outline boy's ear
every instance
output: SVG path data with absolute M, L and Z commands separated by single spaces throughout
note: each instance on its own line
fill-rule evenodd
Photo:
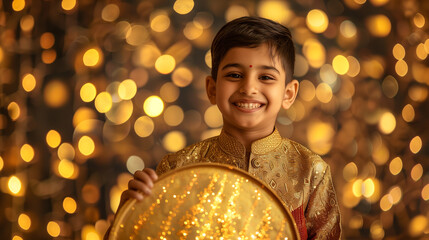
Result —
M 297 96 L 299 87 L 299 83 L 297 80 L 293 80 L 287 84 L 285 89 L 284 96 L 282 104 L 282 107 L 285 109 L 289 109 L 295 100 Z
M 216 104 L 216 82 L 213 78 L 212 76 L 207 76 L 206 79 L 206 92 L 208 97 L 211 104 Z

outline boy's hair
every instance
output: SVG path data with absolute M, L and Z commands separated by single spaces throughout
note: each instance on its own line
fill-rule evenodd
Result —
M 273 58 L 275 55 L 279 56 L 283 64 L 286 74 L 286 82 L 291 81 L 294 72 L 295 54 L 295 49 L 289 29 L 282 25 L 271 20 L 259 17 L 241 17 L 228 23 L 221 28 L 213 40 L 211 48 L 212 62 L 212 67 L 211 74 L 214 80 L 216 80 L 218 68 L 221 61 L 226 54 L 231 48 L 238 47 L 245 47 L 254 48 L 266 43 L 273 52 Z

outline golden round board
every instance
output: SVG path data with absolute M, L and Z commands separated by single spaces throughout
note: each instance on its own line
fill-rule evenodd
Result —
M 141 201 L 131 200 L 127 201 L 117 214 L 112 227 L 109 238 L 110 240 L 121 239 L 235 239 L 285 239 L 292 240 L 299 239 L 296 225 L 291 214 L 274 192 L 263 183 L 244 171 L 228 165 L 209 163 L 200 163 L 173 170 L 161 176 L 155 184 L 151 195 Z

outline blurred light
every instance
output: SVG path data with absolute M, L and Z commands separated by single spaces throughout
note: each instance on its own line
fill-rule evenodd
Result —
M 61 142 L 61 135 L 55 130 L 50 130 L 46 135 L 46 141 L 48 145 L 52 148 L 54 148 L 58 147 Z
M 182 123 L 182 122 L 184 118 L 184 113 L 181 107 L 180 107 L 176 105 L 172 105 L 172 106 L 167 107 L 164 112 L 164 120 L 168 126 L 177 126 Z
M 362 179 L 358 179 L 353 182 L 353 184 L 352 188 L 353 194 L 357 197 L 361 197 L 362 195 L 362 188 L 363 184 L 362 186 L 363 181 Z
M 349 64 L 349 69 L 347 73 L 347 75 L 351 77 L 355 77 L 359 74 L 360 70 L 360 64 L 358 60 L 354 57 L 353 56 L 349 56 L 348 55 L 347 60 Z
M 0 49 L 0 62 L 1 64 L 4 58 L 4 52 L 1 46 Z
M 395 65 L 395 70 L 398 75 L 402 77 L 406 75 L 408 71 L 408 67 L 407 63 L 403 60 L 399 60 Z
M 204 115 L 204 120 L 207 125 L 212 128 L 217 128 L 222 126 L 223 124 L 223 120 L 222 115 L 217 105 L 213 105 L 209 107 L 208 107 L 205 112 Z
M 311 67 L 316 68 L 320 68 L 325 62 L 326 53 L 324 47 L 318 40 L 311 38 L 304 42 L 303 51 L 304 55 L 307 59 Z
M 355 163 L 353 162 L 349 162 L 343 169 L 343 176 L 345 180 L 349 182 L 353 180 L 357 177 L 358 173 L 358 169 Z
M 370 231 L 372 239 L 383 239 L 385 235 L 385 233 L 382 225 L 379 220 L 377 220 L 373 222 L 370 227 Z
M 212 68 L 211 56 L 211 52 L 209 49 L 206 53 L 204 58 L 205 60 L 206 65 L 210 68 Z
M 83 85 L 80 90 L 80 95 L 81 99 L 85 102 L 89 102 L 93 101 L 96 96 L 97 92 L 96 87 L 91 83 L 87 83 Z
M 309 71 L 309 66 L 307 61 L 302 55 L 298 54 L 296 54 L 295 59 L 295 63 L 294 76 L 299 77 L 303 77 L 306 73 L 307 75 L 308 69 Z
M 231 4 L 226 10 L 225 14 L 225 18 L 226 22 L 229 22 L 235 19 L 246 16 L 249 16 L 249 12 L 248 12 L 247 8 L 244 7 L 239 5 Z
M 126 42 L 131 45 L 136 46 L 138 46 L 142 44 L 148 39 L 149 35 L 148 31 L 147 31 L 146 27 L 145 27 L 141 25 L 134 25 L 129 28 L 126 34 Z
M 21 28 L 24 32 L 28 32 L 32 30 L 34 26 L 34 17 L 31 15 L 26 15 L 21 18 L 20 23 Z
M 411 104 L 407 104 L 402 110 L 402 115 L 403 119 L 407 122 L 412 122 L 414 120 L 415 116 L 415 111 L 412 105 Z
M 424 201 L 425 199 L 425 201 L 429 200 L 429 183 L 425 185 L 422 190 L 421 195 Z
M 416 154 L 421 150 L 422 146 L 422 141 L 420 137 L 419 136 L 415 136 L 410 142 L 409 146 L 412 153 Z
M 371 77 L 375 79 L 380 79 L 384 74 L 384 67 L 382 63 L 383 59 L 382 59 L 375 57 L 369 60 L 365 60 L 362 65 L 365 72 Z
M 269 0 L 265 0 L 267 1 L 260 1 L 259 6 L 257 9 L 258 16 L 262 17 L 267 18 L 280 23 L 282 24 L 286 24 L 286 26 L 289 22 L 294 16 L 293 12 L 290 9 L 288 5 L 285 1 Z
M 418 44 L 418 45 L 416 49 L 416 54 L 419 59 L 424 60 L 427 58 L 428 54 L 425 49 L 425 45 L 422 43 Z
M 97 232 L 94 226 L 90 225 L 85 225 L 82 229 L 81 235 L 81 239 L 84 240 L 101 240 L 101 238 Z
M 306 23 L 309 29 L 314 32 L 317 33 L 321 33 L 325 31 L 327 29 L 329 22 L 328 18 L 325 12 L 321 10 L 317 9 L 314 9 L 309 12 L 308 13 L 306 17 Z
M 309 144 L 310 149 L 320 155 L 324 155 L 326 154 L 331 150 L 333 142 L 332 143 L 335 132 L 331 125 L 328 123 L 316 121 L 317 122 L 311 122 L 308 127 L 307 132 L 307 140 Z
M 4 161 L 2 157 L 0 155 L 0 171 L 3 169 L 4 165 Z
M 317 86 L 316 91 L 316 96 L 319 101 L 323 103 L 329 103 L 331 100 L 333 96 L 332 90 L 330 86 L 326 83 L 321 83 Z
M 151 15 L 151 19 L 150 24 L 152 30 L 156 32 L 163 32 L 167 30 L 169 28 L 170 24 L 170 19 L 167 14 L 167 13 L 163 11 L 155 14 Z
M 350 182 L 345 184 L 342 190 L 343 190 L 342 200 L 344 207 L 348 208 L 352 208 L 356 206 L 360 202 L 361 196 L 357 197 L 355 196 L 354 191 L 354 182 Z
M 111 109 L 106 113 L 106 117 L 113 123 L 117 125 L 122 124 L 129 120 L 132 115 L 134 106 L 132 101 L 130 100 L 126 100 L 113 104 Z
M 26 74 L 22 79 L 22 84 L 23 88 L 26 92 L 30 92 L 34 89 L 36 85 L 36 81 L 35 77 L 31 74 Z
M 393 205 L 392 201 L 393 203 L 392 196 L 389 194 L 387 194 L 383 196 L 380 200 L 380 207 L 382 210 L 383 211 L 389 211 Z
M 195 21 L 202 25 L 204 29 L 207 29 L 211 27 L 214 21 L 214 18 L 212 14 L 208 12 L 198 12 L 194 18 L 194 22 Z
M 355 25 L 352 21 L 348 20 L 344 20 L 340 25 L 340 31 L 343 36 L 347 38 L 351 38 L 357 35 L 357 29 Z
M 12 237 L 12 240 L 23 240 L 23 238 L 21 236 L 15 235 Z
M 143 107 L 144 111 L 148 116 L 152 117 L 156 117 L 160 115 L 163 112 L 164 108 L 164 104 L 160 97 L 156 96 L 149 96 L 144 102 Z
M 385 134 L 389 134 L 393 132 L 393 131 L 396 127 L 396 119 L 394 115 L 390 112 L 386 112 L 384 113 L 383 113 L 380 119 L 378 126 L 380 131 Z
M 13 0 L 12 5 L 12 7 L 14 11 L 18 12 L 24 9 L 26 4 L 25 1 L 26 0 Z
M 91 204 L 93 204 L 99 201 L 100 196 L 100 192 L 99 188 L 95 185 L 90 183 L 86 183 L 82 188 L 82 197 L 85 202 Z
M 112 22 L 116 20 L 119 16 L 120 15 L 120 11 L 119 7 L 115 4 L 111 3 L 112 4 L 107 4 L 103 9 L 101 14 L 101 18 L 105 21 L 108 22 Z
M 97 95 L 94 102 L 96 110 L 101 113 L 105 113 L 107 112 L 111 109 L 113 104 L 112 100 L 112 96 L 107 92 L 102 92 Z
M 61 231 L 60 227 L 58 223 L 53 221 L 49 221 L 47 225 L 47 231 L 50 236 L 54 237 L 58 237 L 60 235 L 60 231 Z
M 368 198 L 372 196 L 374 194 L 375 190 L 375 186 L 374 181 L 370 178 L 369 178 L 364 181 L 363 180 L 362 187 L 362 193 L 364 197 Z
M 176 152 L 182 149 L 186 146 L 186 138 L 184 134 L 182 132 L 178 131 L 170 131 L 172 132 L 168 132 L 164 137 L 162 142 L 164 149 L 165 149 L 170 152 Z
M 391 0 L 370 0 L 371 3 L 375 6 L 381 6 L 385 4 Z
M 313 100 L 316 95 L 316 89 L 313 84 L 313 83 L 308 80 L 302 80 L 299 84 L 299 89 L 298 93 L 300 97 L 303 100 L 309 102 Z
M 20 152 L 21 157 L 25 162 L 29 162 L 33 160 L 34 156 L 35 155 L 34 150 L 32 146 L 28 144 L 25 144 L 21 147 Z
M 22 188 L 22 184 L 20 179 L 19 178 L 15 176 L 11 176 L 8 181 L 8 186 L 9 190 L 12 194 L 16 195 L 20 192 Z
M 193 79 L 193 75 L 191 71 L 187 68 L 183 67 L 178 67 L 180 68 L 175 69 L 172 75 L 172 80 L 175 85 L 179 87 L 185 87 L 189 85 L 191 83 Z
M 78 148 L 81 153 L 86 156 L 88 156 L 92 154 L 94 152 L 95 148 L 95 144 L 93 140 L 88 136 L 83 136 L 79 139 L 78 144 Z
M 42 34 L 40 38 L 40 46 L 44 49 L 48 49 L 53 47 L 55 42 L 55 38 L 53 34 L 49 32 L 46 32 Z
M 426 216 L 422 215 L 418 215 L 414 217 L 413 218 L 409 224 L 409 228 L 408 230 L 411 237 L 417 237 L 421 235 L 427 230 L 428 224 L 428 220 Z
M 160 95 L 161 99 L 168 103 L 176 101 L 178 99 L 180 92 L 178 88 L 173 83 L 169 82 L 166 83 L 161 86 L 160 91 Z
M 42 62 L 46 64 L 50 64 L 54 62 L 55 61 L 57 56 L 56 51 L 51 49 L 52 50 L 46 50 L 42 51 L 42 57 L 41 55 Z
M 147 137 L 151 135 L 154 129 L 154 123 L 152 119 L 147 116 L 142 116 L 137 119 L 134 124 L 134 129 L 137 135 L 141 137 Z
M 75 8 L 77 2 L 75 1 L 77 0 L 62 0 L 61 6 L 64 10 L 69 11 L 73 9 L 74 8 Z
M 404 58 L 406 53 L 405 50 L 405 48 L 399 43 L 397 43 L 393 48 L 393 56 L 398 60 L 400 60 Z
M 65 197 L 63 201 L 63 208 L 67 213 L 71 214 L 75 213 L 75 212 L 77 208 L 77 204 L 75 200 L 71 197 Z
M 20 107 L 19 106 L 16 102 L 11 102 L 7 107 L 8 112 L 11 119 L 14 121 L 18 119 L 20 115 L 21 111 Z
M 320 69 L 320 76 L 321 80 L 331 86 L 334 85 L 337 80 L 337 74 L 332 65 L 328 64 L 324 64 Z
M 390 33 L 391 29 L 391 23 L 388 17 L 384 16 L 386 15 L 378 14 L 380 15 L 375 15 L 368 18 L 367 19 L 366 24 L 367 28 L 372 35 L 376 37 L 384 37 L 388 35 Z
M 416 27 L 421 28 L 425 25 L 425 17 L 420 13 L 416 13 L 416 14 L 413 19 L 413 21 Z
M 69 143 L 62 143 L 59 147 L 57 152 L 59 159 L 64 160 L 62 159 L 66 159 L 70 160 L 74 159 L 75 155 L 75 150 L 73 146 Z
M 365 1 L 367 0 L 354 0 L 354 2 L 361 5 L 367 2 Z
M 389 75 L 383 80 L 382 84 L 382 88 L 383 92 L 388 98 L 392 98 L 396 96 L 398 92 L 399 88 L 398 82 L 397 81 L 393 76 Z
M 428 95 L 428 89 L 424 86 L 418 86 L 414 85 L 416 86 L 411 86 L 408 90 L 408 96 L 414 101 L 419 102 L 423 102 L 427 99 Z
M 349 223 L 349 227 L 353 229 L 361 229 L 363 224 L 363 219 L 361 215 L 355 215 L 350 219 Z
M 189 14 L 187 13 L 191 12 L 194 7 L 194 1 L 192 0 L 176 0 L 173 6 L 174 11 L 182 15 Z
M 396 157 L 390 162 L 389 167 L 389 169 L 392 174 L 392 175 L 396 175 L 400 173 L 402 171 L 403 165 L 402 161 L 400 157 Z
M 95 67 L 99 65 L 101 61 L 101 53 L 99 49 L 97 48 L 93 48 L 86 50 L 83 56 L 83 62 L 85 66 L 91 67 Z
M 383 142 L 379 136 L 378 138 L 374 138 L 373 142 L 372 157 L 374 162 L 378 165 L 383 165 L 388 161 L 389 157 L 389 150 L 385 144 Z
M 26 214 L 25 213 L 21 213 L 18 218 L 18 224 L 22 229 L 26 231 L 30 229 L 31 225 L 31 221 L 30 217 Z
M 139 157 L 134 155 L 132 156 L 131 156 L 127 159 L 126 164 L 127 170 L 132 174 L 133 174 L 138 170 L 142 170 L 145 168 L 145 164 L 143 160 Z
M 139 55 L 139 63 L 143 66 L 148 68 L 152 68 L 157 60 L 161 55 L 161 52 L 155 45 L 147 44 L 141 47 L 138 53 Z
M 411 173 L 411 178 L 415 181 L 417 182 L 422 177 L 424 170 L 423 172 L 423 168 L 421 164 L 419 163 L 417 164 L 412 168 Z
M 69 93 L 67 87 L 63 81 L 58 80 L 55 80 L 48 82 L 44 89 L 44 100 L 45 102 L 49 107 L 56 108 L 63 106 L 68 100 L 69 98 Z
M 347 73 L 349 69 L 349 63 L 346 57 L 345 57 L 341 55 L 336 55 L 338 56 L 335 56 L 332 62 L 333 70 L 334 68 L 335 72 L 341 75 L 343 75 Z
M 117 210 L 120 202 L 121 197 L 121 193 L 125 190 L 121 189 L 120 189 L 116 186 L 115 186 L 110 189 L 110 207 L 113 212 L 116 213 Z
M 171 73 L 174 69 L 176 65 L 175 59 L 170 55 L 160 55 L 162 56 L 158 57 L 155 63 L 155 67 L 158 72 L 162 74 L 167 74 Z
M 59 173 L 62 177 L 67 179 L 72 178 L 75 172 L 75 168 L 74 164 L 70 161 L 66 159 L 63 159 L 59 161 L 58 167 L 58 171 Z
M 402 198 L 402 192 L 400 188 L 401 187 L 396 186 L 392 188 L 389 192 L 389 193 L 391 197 L 392 203 L 395 205 L 399 203 Z
M 135 82 L 131 79 L 127 79 L 123 81 L 122 81 L 119 86 L 118 89 L 118 93 L 120 98 L 126 100 L 132 99 L 135 95 L 137 91 L 137 86 Z
M 80 123 L 87 120 L 96 119 L 97 117 L 97 115 L 93 109 L 85 107 L 79 107 L 75 112 L 73 118 L 73 126 L 76 128 L 79 124 Z

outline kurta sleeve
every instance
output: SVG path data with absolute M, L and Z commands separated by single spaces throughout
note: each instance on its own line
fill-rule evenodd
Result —
M 341 239 L 341 226 L 340 213 L 336 195 L 333 185 L 329 166 L 326 166 L 323 172 L 315 175 L 315 178 L 319 180 L 314 182 L 314 185 L 311 187 L 313 191 L 310 195 L 307 207 L 305 211 L 306 225 L 308 233 L 308 239 Z

